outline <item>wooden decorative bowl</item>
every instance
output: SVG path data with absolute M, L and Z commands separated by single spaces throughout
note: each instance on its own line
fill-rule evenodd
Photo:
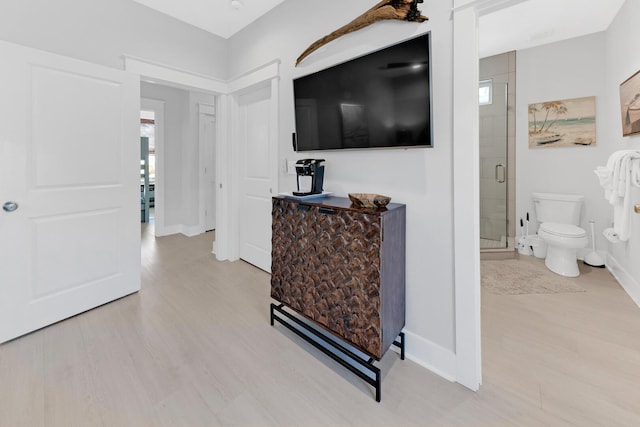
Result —
M 352 203 L 362 208 L 380 208 L 384 207 L 388 205 L 391 199 L 390 197 L 376 194 L 358 193 L 349 193 L 348 196 Z

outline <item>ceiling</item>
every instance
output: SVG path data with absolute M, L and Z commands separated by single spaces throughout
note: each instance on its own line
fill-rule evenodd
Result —
M 625 0 L 546 0 L 497 0 L 495 4 L 509 4 L 513 5 L 480 17 L 479 27 L 480 31 L 480 58 L 513 50 L 519 50 L 606 30 Z M 224 38 L 228 38 L 286 0 L 239 0 L 243 6 L 237 10 L 230 6 L 230 0 L 132 0 Z M 371 0 L 372 4 L 377 0 Z
M 266 13 L 285 0 L 239 0 L 242 6 L 238 9 L 232 8 L 230 0 L 132 0 L 136 2 L 224 38 L 228 38 Z
M 512 6 L 481 16 L 479 22 L 480 41 L 479 46 L 479 57 L 485 57 L 514 50 L 520 50 L 602 31 L 607 29 L 625 1 L 624 0 L 512 0 L 505 3 L 513 4 Z

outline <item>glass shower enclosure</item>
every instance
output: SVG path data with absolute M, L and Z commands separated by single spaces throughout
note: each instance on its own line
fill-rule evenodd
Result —
M 508 84 L 489 79 L 480 81 L 479 96 L 480 110 L 479 128 L 480 166 L 480 249 L 507 249 L 509 245 L 508 220 L 508 140 L 509 136 L 508 121 Z

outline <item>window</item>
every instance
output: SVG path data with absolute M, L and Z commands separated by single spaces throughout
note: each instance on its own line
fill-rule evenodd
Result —
M 479 105 L 488 105 L 492 104 L 492 79 L 480 81 L 479 86 Z

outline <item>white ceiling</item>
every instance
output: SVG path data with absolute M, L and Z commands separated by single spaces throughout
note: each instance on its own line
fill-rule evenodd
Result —
M 514 50 L 519 50 L 598 32 L 606 30 L 620 9 L 625 0 L 529 0 L 523 1 L 513 0 L 509 3 L 514 5 L 480 17 L 479 28 L 480 37 L 479 48 L 480 57 L 485 57 Z
M 236 9 L 232 8 L 229 0 L 132 0 L 136 2 L 224 38 L 228 38 L 266 13 L 285 0 L 239 0 L 243 7 Z
M 480 58 L 513 50 L 519 50 L 606 30 L 625 0 L 498 0 L 495 4 L 514 4 L 509 7 L 481 16 L 480 21 Z M 229 0 L 132 0 L 227 39 L 272 9 L 286 0 L 239 0 L 244 6 L 237 10 L 231 7 Z M 372 4 L 377 0 L 371 0 Z

